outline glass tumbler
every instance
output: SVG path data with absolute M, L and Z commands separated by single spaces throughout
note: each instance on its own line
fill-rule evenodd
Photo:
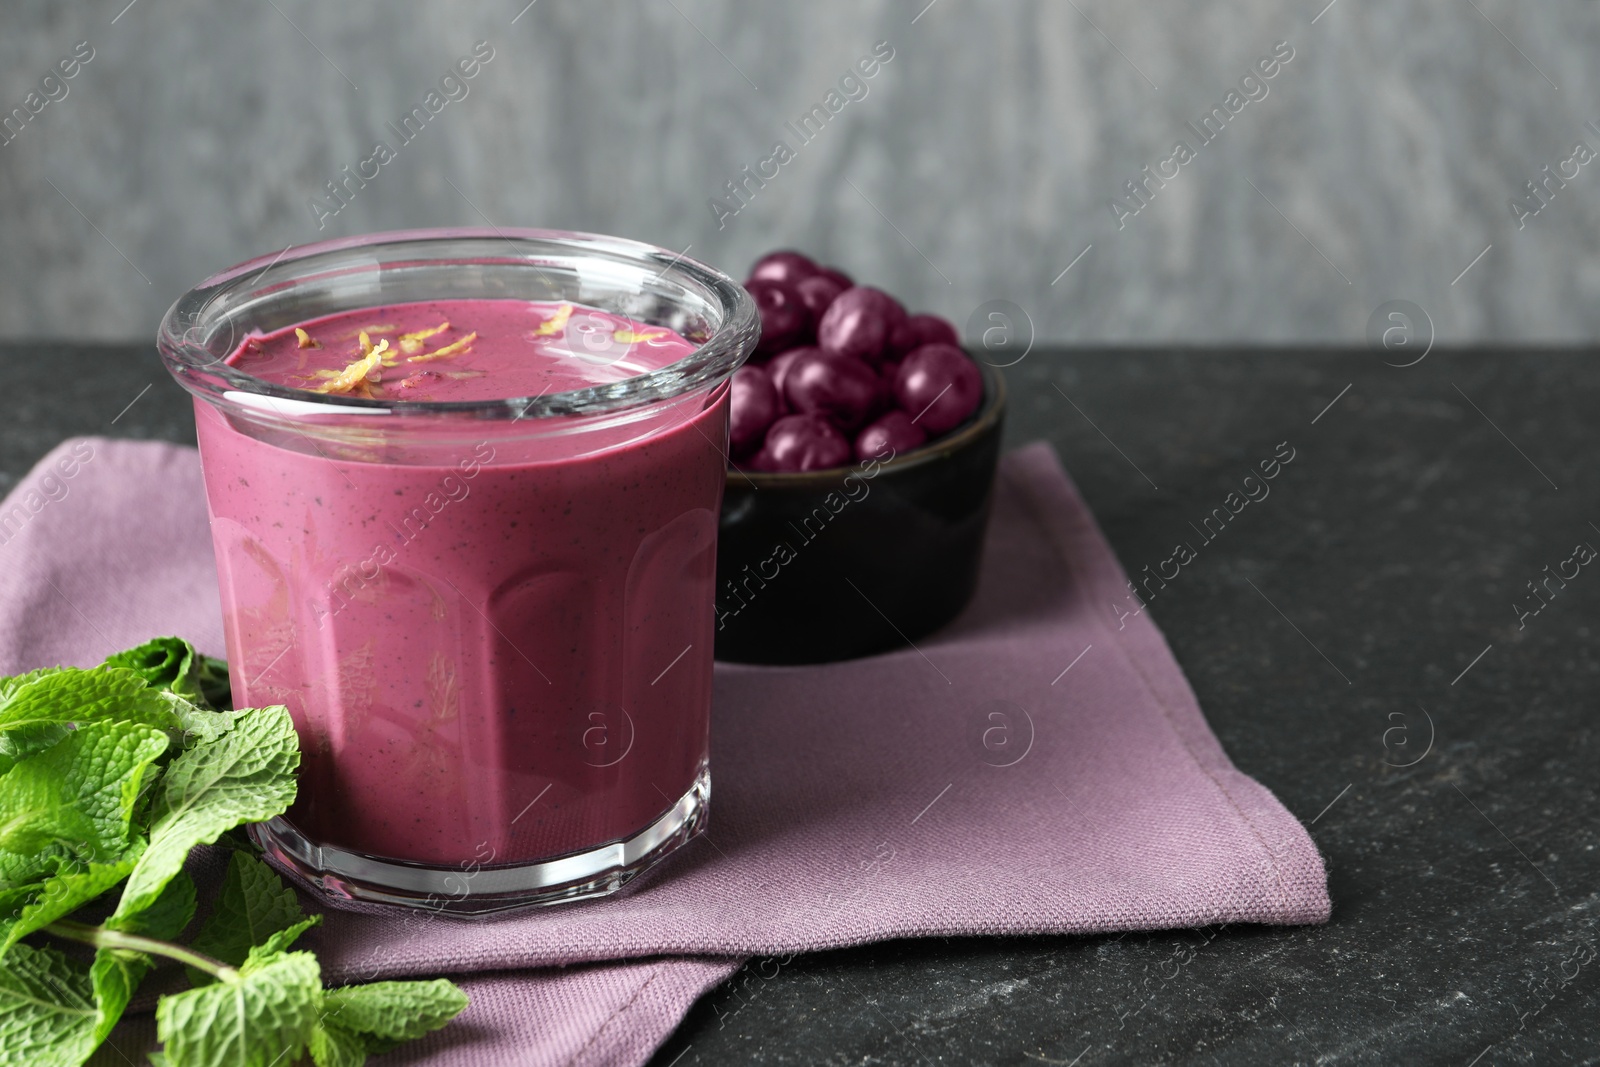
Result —
M 338 906 L 401 905 L 471 915 L 611 893 L 688 841 L 706 824 L 716 539 L 726 460 L 729 378 L 754 346 L 760 328 L 751 300 L 732 278 L 666 250 L 606 236 L 527 230 L 433 230 L 380 234 L 311 245 L 243 264 L 199 284 L 167 312 L 157 342 L 168 371 L 192 394 L 218 572 L 233 693 L 238 706 L 287 705 L 303 750 L 298 797 L 287 815 L 250 829 L 273 863 Z M 258 380 L 226 362 L 247 337 L 331 314 L 410 302 L 461 298 L 574 303 L 676 331 L 697 347 L 664 368 L 551 395 L 456 402 L 403 402 L 311 393 Z

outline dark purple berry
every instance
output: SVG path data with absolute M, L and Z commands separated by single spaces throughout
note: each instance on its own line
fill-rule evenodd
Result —
M 900 359 L 913 350 L 926 344 L 938 343 L 959 346 L 959 337 L 954 325 L 941 317 L 929 314 L 910 315 L 891 335 L 888 346 L 890 359 Z
M 750 281 L 746 286 L 757 306 L 761 321 L 761 336 L 754 354 L 759 359 L 767 358 L 787 349 L 808 343 L 812 339 L 813 318 L 792 287 L 782 282 L 767 280 Z
M 823 416 L 812 414 L 795 414 L 779 418 L 770 427 L 760 457 L 764 470 L 796 472 L 827 469 L 847 465 L 850 461 L 852 453 L 850 442 Z
M 808 257 L 791 249 L 769 253 L 758 260 L 751 269 L 747 282 L 759 280 L 768 280 L 793 285 L 803 278 L 817 273 L 820 268 Z
M 896 374 L 895 393 L 897 402 L 930 437 L 936 437 L 959 425 L 978 407 L 983 395 L 982 377 L 977 367 L 961 349 L 952 345 L 936 343 L 922 346 L 907 355 Z
M 926 442 L 927 434 L 916 424 L 912 422 L 912 416 L 902 410 L 896 409 L 888 412 L 870 424 L 857 435 L 855 443 L 855 453 L 858 460 L 865 461 L 872 459 L 884 460 L 912 451 Z
M 884 359 L 890 336 L 906 319 L 903 307 L 892 297 L 878 289 L 858 286 L 846 290 L 838 295 L 827 308 L 817 326 L 817 344 L 831 355 L 856 359 L 875 364 Z
M 839 294 L 846 290 L 849 286 L 841 285 L 833 279 L 821 274 L 817 274 L 802 279 L 794 285 L 801 300 L 812 314 L 814 319 L 819 321 L 827 308 Z
M 784 397 L 790 409 L 796 412 L 822 415 L 842 430 L 849 431 L 861 426 L 874 411 L 882 391 L 882 384 L 874 370 L 859 360 L 832 356 L 825 352 L 814 350 L 795 359 L 785 371 Z
M 760 367 L 744 366 L 735 372 L 730 385 L 730 453 L 735 456 L 742 456 L 759 447 L 769 426 L 782 412 L 777 392 L 767 371 Z

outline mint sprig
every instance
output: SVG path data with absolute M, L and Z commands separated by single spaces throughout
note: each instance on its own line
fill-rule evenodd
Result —
M 367 1057 L 441 1027 L 465 1009 L 467 997 L 449 981 L 390 981 L 326 990 L 315 955 L 291 946 L 320 916 L 303 914 L 298 898 L 266 864 L 240 848 L 236 828 L 282 814 L 294 800 L 300 752 L 291 720 L 283 706 L 218 712 L 228 695 L 226 667 L 178 638 L 158 638 L 89 669 L 47 668 L 0 680 L 0 1067 L 79 1067 L 108 1037 L 144 977 L 163 960 L 185 965 L 192 989 L 160 998 L 155 1018 L 163 1049 L 150 1058 L 169 1067 L 314 1064 L 318 1067 L 360 1067 Z M 208 919 L 186 945 L 180 939 L 196 914 L 196 890 L 183 865 L 193 847 L 222 841 L 235 850 Z M 94 948 L 92 961 L 40 942 L 45 936 Z

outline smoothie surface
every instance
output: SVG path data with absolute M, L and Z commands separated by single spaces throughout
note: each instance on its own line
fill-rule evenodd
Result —
M 232 367 L 270 383 L 324 394 L 396 401 L 448 402 L 536 397 L 620 381 L 670 365 L 694 352 L 696 345 L 670 330 L 581 305 L 508 299 L 473 298 L 384 305 L 314 319 L 270 333 L 250 335 L 227 360 Z

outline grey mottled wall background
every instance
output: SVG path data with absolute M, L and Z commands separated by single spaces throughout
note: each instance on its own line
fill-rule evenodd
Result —
M 1027 310 L 1043 339 L 1359 342 L 1377 305 L 1402 298 L 1424 307 L 1443 341 L 1592 339 L 1600 333 L 1600 165 L 1582 166 L 1521 229 L 1507 201 L 1581 142 L 1600 148 L 1600 5 L 1588 0 L 1528 4 L 1505 0 L 1217 0 L 1137 4 L 1093 0 L 815 0 L 769 3 L 710 0 L 468 0 L 424 3 L 162 0 L 6 0 L 0 11 L 0 112 L 24 107 L 55 63 L 87 40 L 95 57 L 0 150 L 0 337 L 148 338 L 169 302 L 201 276 L 251 256 L 324 237 L 398 227 L 492 223 L 607 231 L 658 243 L 738 272 L 771 245 L 797 245 L 960 323 L 985 299 L 1007 298 Z M 309 203 L 346 164 L 355 169 L 396 121 L 481 39 L 495 56 L 321 231 Z M 809 145 L 785 130 L 880 40 L 895 56 Z M 1209 146 L 1185 131 L 1281 40 L 1295 56 Z M 796 156 L 721 229 L 706 201 L 783 138 Z M 1117 221 L 1110 200 L 1183 137 L 1198 153 L 1137 215 Z

